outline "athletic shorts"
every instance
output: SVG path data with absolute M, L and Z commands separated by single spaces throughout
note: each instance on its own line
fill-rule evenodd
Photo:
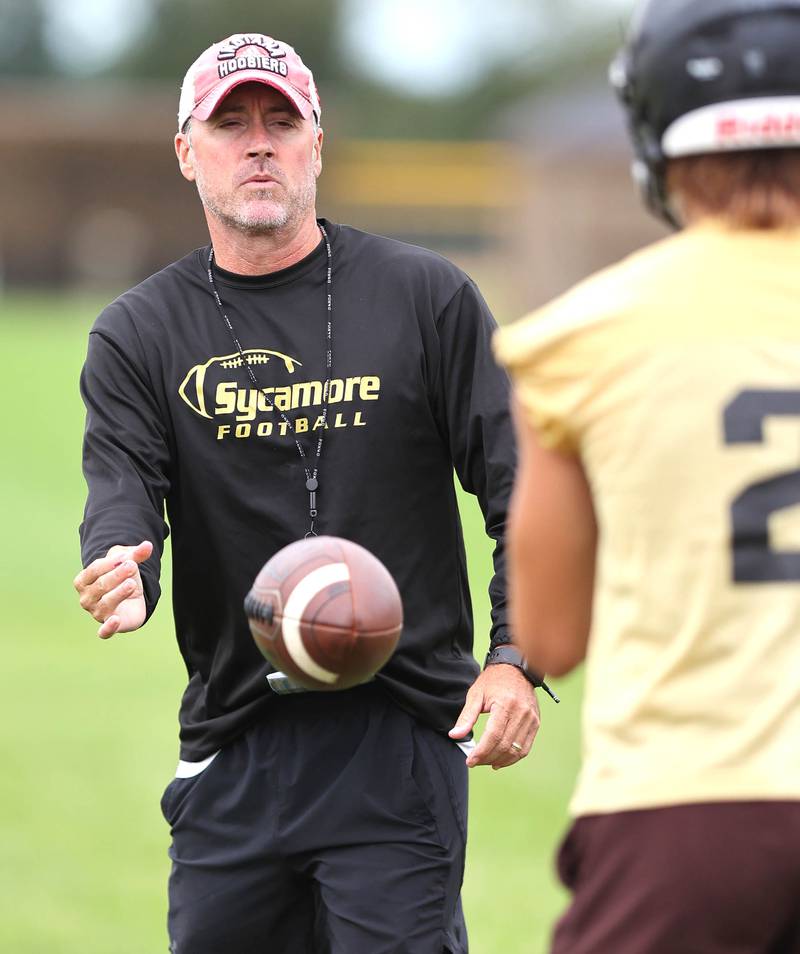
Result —
M 161 806 L 172 832 L 168 927 L 172 954 L 467 954 L 467 939 L 460 901 L 466 843 L 467 785 L 465 755 L 453 741 L 420 724 L 394 705 L 375 684 L 337 693 L 306 693 L 276 697 L 267 716 L 206 763 L 199 774 L 173 780 L 164 793 Z
M 573 893 L 572 902 L 555 929 L 551 954 L 800 954 L 800 802 L 737 802 L 689 805 L 578 818 L 561 847 L 558 862 L 560 878 Z

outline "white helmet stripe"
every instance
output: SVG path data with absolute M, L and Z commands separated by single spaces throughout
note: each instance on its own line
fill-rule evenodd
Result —
M 738 150 L 800 146 L 800 96 L 780 96 L 745 99 L 714 104 L 689 112 L 678 119 L 667 128 L 662 139 L 662 151 L 667 158 Z

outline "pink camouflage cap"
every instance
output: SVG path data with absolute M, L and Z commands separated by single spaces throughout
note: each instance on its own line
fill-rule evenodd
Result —
M 305 119 L 314 116 L 319 123 L 321 110 L 319 97 L 312 74 L 292 47 L 263 34 L 236 34 L 206 49 L 190 67 L 185 76 L 181 90 L 178 115 L 178 127 L 181 132 L 189 118 L 208 119 L 220 103 L 236 86 L 249 82 L 259 82 L 273 87 L 285 96 Z

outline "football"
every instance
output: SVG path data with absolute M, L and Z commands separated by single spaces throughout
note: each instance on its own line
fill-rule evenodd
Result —
M 297 541 L 280 550 L 261 569 L 245 601 L 245 609 L 254 641 L 269 663 L 300 687 L 320 691 L 343 690 L 367 681 L 389 660 L 398 642 L 402 628 L 402 603 L 398 589 L 390 573 L 378 558 L 359 545 L 341 538 L 321 536 Z

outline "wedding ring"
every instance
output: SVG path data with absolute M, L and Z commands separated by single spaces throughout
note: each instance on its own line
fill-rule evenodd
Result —
M 514 740 L 511 744 L 511 748 L 519 752 L 523 751 L 523 746 Z

